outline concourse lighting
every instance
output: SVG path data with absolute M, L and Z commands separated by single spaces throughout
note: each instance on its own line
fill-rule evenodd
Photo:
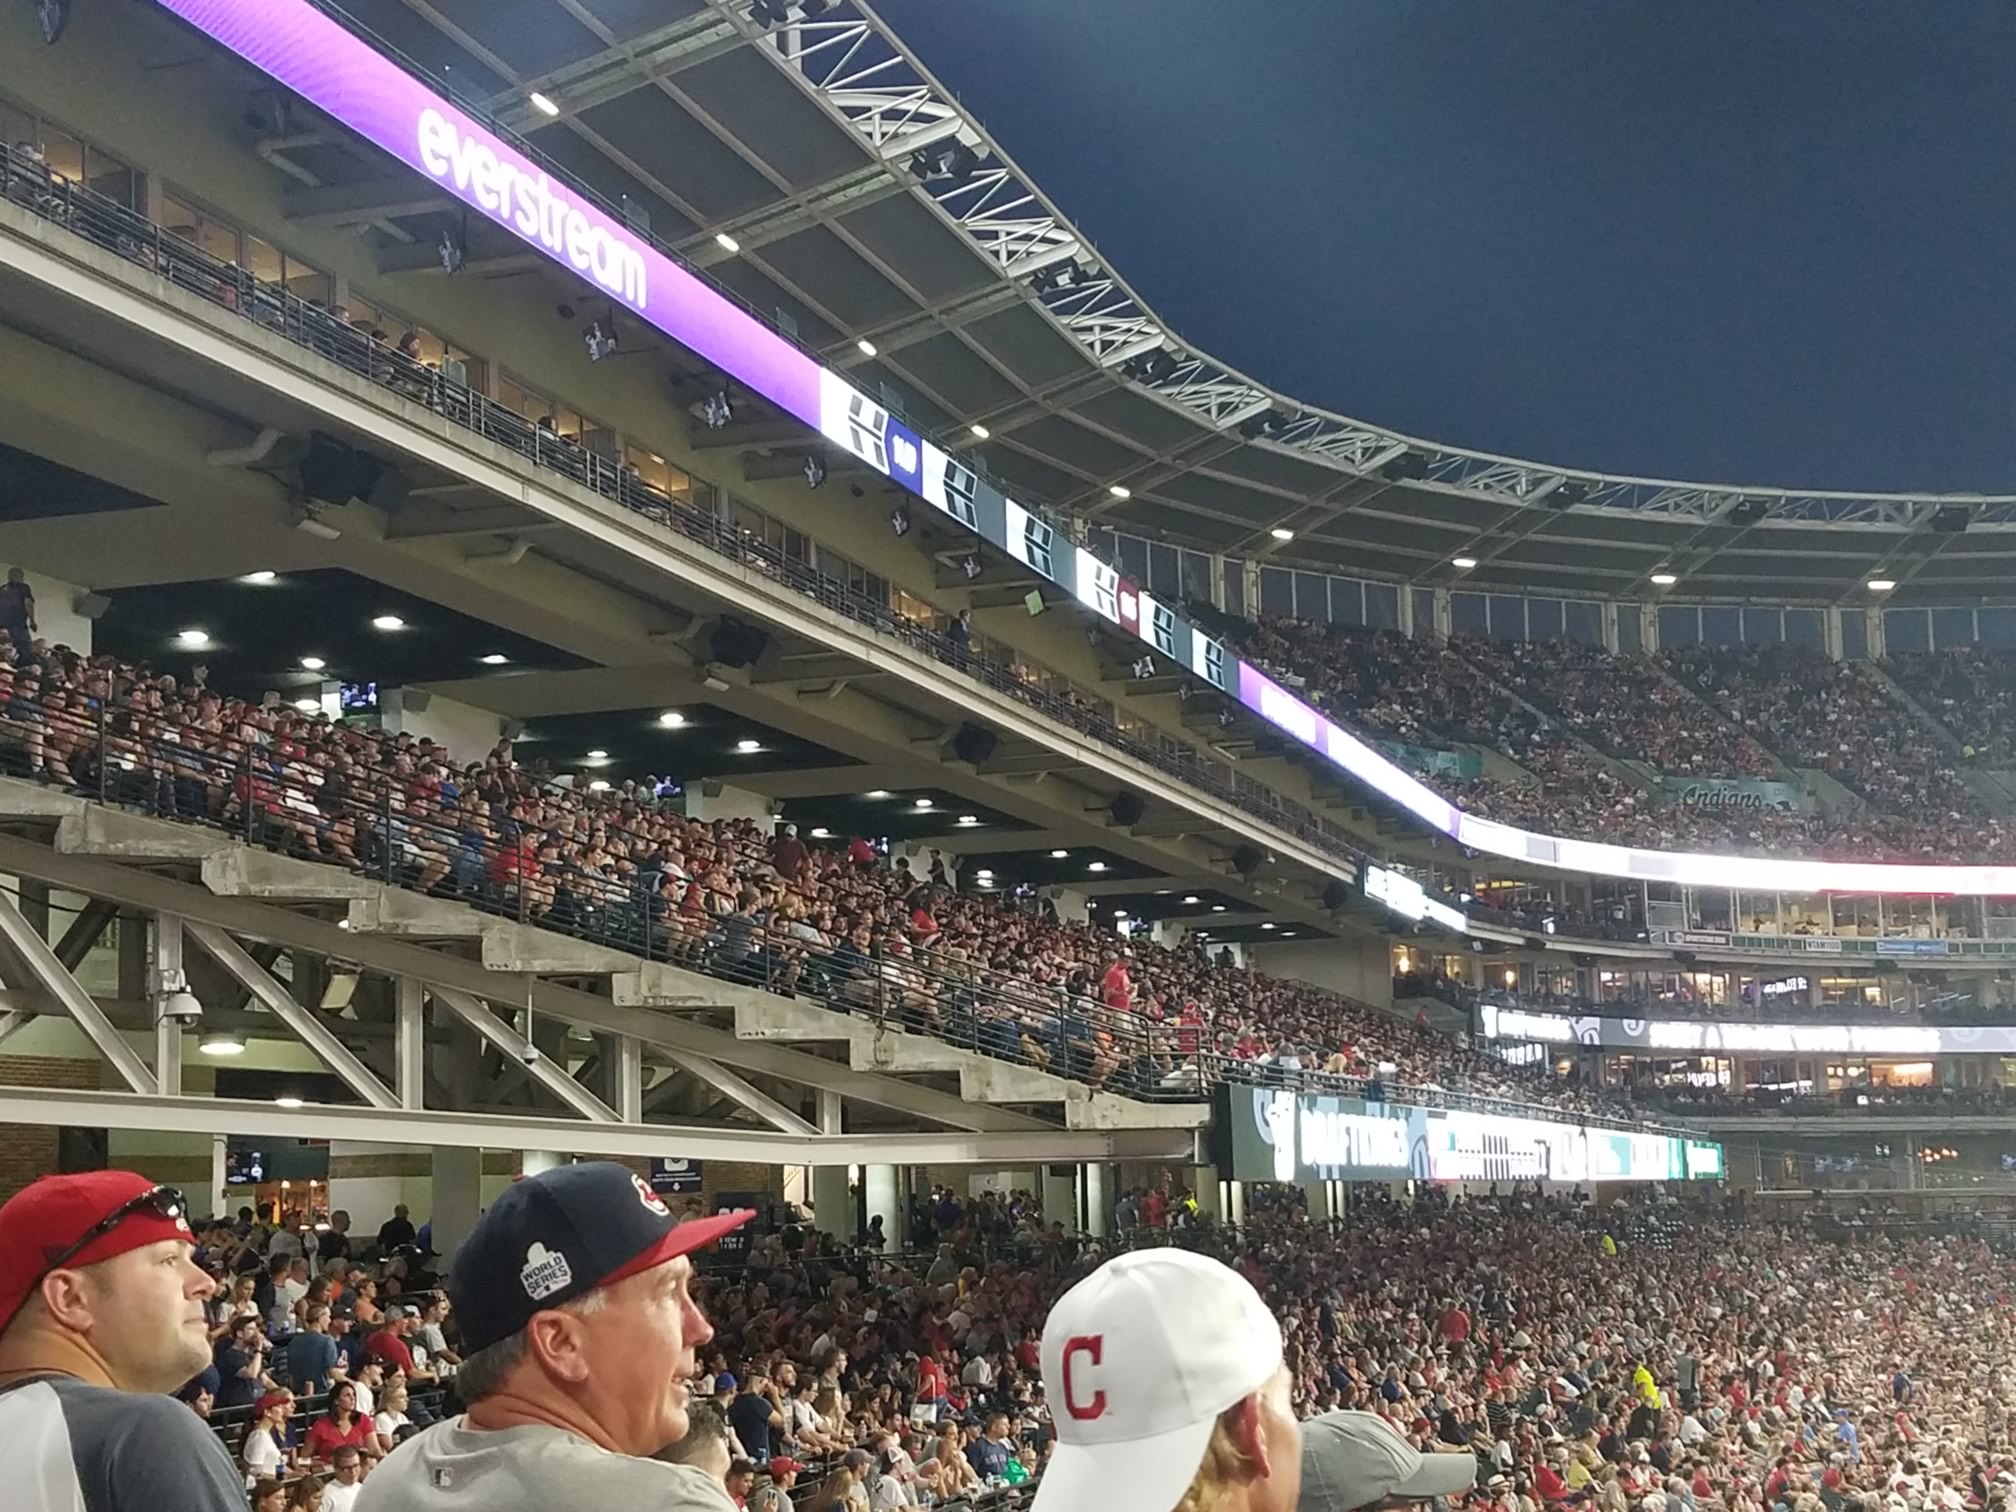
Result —
M 888 799 L 891 795 L 890 791 L 885 789 L 875 789 L 867 792 L 864 796 L 869 799 L 874 800 Z
M 1067 849 L 1053 849 L 1050 853 L 1051 858 L 1056 859 L 1063 859 L 1068 857 L 1069 853 Z
M 284 1095 L 275 1098 L 276 1105 L 284 1109 L 298 1109 L 304 1106 L 304 1100 L 298 1096 Z
M 594 792 L 602 792 L 608 790 L 609 784 L 606 780 L 596 779 L 588 784 L 589 791 Z
M 1285 543 L 1291 541 L 1295 538 L 1295 531 L 1287 527 L 1279 526 L 1270 529 L 1270 536 L 1276 541 Z
M 402 630 L 407 626 L 403 618 L 395 614 L 383 614 L 373 618 L 371 624 L 373 628 L 381 631 L 392 632 Z
M 322 671 L 328 663 L 321 656 L 307 655 L 299 658 L 299 664 L 304 670 L 313 671 Z
M 499 666 L 508 664 L 510 659 L 505 654 L 495 652 L 486 654 L 479 658 L 481 664 L 492 666 Z
M 247 1048 L 244 1035 L 228 1031 L 210 1031 L 203 1036 L 198 1045 L 201 1054 L 216 1057 L 229 1057 L 243 1054 Z
M 549 117 L 557 117 L 560 113 L 560 106 L 541 92 L 534 91 L 529 94 L 529 102 L 539 111 Z
M 991 434 L 990 430 L 983 424 L 975 423 L 970 426 L 970 432 L 976 439 L 985 440 L 990 438 Z
M 832 832 L 827 827 L 819 826 L 811 829 L 808 833 L 811 838 L 820 839 L 830 838 Z
M 1868 581 L 1867 586 L 1870 591 L 1882 593 L 1892 591 L 1897 585 L 1894 580 L 1883 578 L 1873 578 Z
M 310 697 L 305 697 L 295 700 L 294 707 L 304 713 L 314 713 L 320 710 L 321 705 L 318 699 Z
M 1670 572 L 1660 571 L 1651 574 L 1649 580 L 1654 586 L 1667 587 L 1675 585 L 1678 580 L 1677 575 Z
M 1272 931 L 1277 928 L 1276 924 L 1272 922 L 1263 922 L 1260 927 L 1264 931 Z
M 608 759 L 609 752 L 605 749 L 596 748 L 598 749 L 591 749 L 587 754 L 589 760 L 594 761 L 602 761 Z
M 974 874 L 977 880 L 986 881 L 991 881 L 995 875 L 992 869 L 986 868 L 977 870 Z
M 1215 913 L 1221 913 L 1226 911 L 1226 907 L 1223 905 L 1213 905 L 1211 911 Z
M 277 572 L 270 570 L 259 570 L 244 575 L 240 578 L 241 582 L 252 585 L 268 585 L 274 583 L 277 579 Z
M 874 343 L 866 338 L 862 338 L 856 342 L 858 350 L 865 356 L 871 358 L 877 356 L 877 349 Z
M 1128 910 L 1122 909 L 1116 909 L 1114 913 L 1114 917 L 1116 921 L 1125 921 L 1129 916 Z
M 657 721 L 660 726 L 666 728 L 682 728 L 687 722 L 687 718 L 681 711 L 669 710 L 660 714 Z
M 741 250 L 740 243 L 731 235 L 725 232 L 715 234 L 715 241 L 721 249 L 731 254 L 736 254 Z
M 202 648 L 209 645 L 210 638 L 206 630 L 191 627 L 179 631 L 176 637 L 178 644 L 190 648 Z
M 969 814 L 959 816 L 956 823 L 961 826 L 976 826 L 980 822 L 978 816 Z
M 914 807 L 918 810 L 930 810 L 933 806 L 933 800 L 928 797 L 920 797 L 914 801 Z
M 1131 498 L 1131 489 L 1123 485 L 1116 484 L 1109 486 L 1108 492 L 1110 496 L 1118 500 L 1125 500 Z
M 745 737 L 737 741 L 735 748 L 738 753 L 745 754 L 759 753 L 763 748 L 759 740 Z
M 1183 904 L 1188 905 L 1195 905 L 1201 901 L 1197 895 L 1186 895 L 1182 900 Z
M 1088 871 L 1095 872 L 1104 872 L 1107 868 L 1107 864 L 1103 861 L 1096 860 L 1088 864 Z
M 1452 566 L 1459 570 L 1472 570 L 1478 565 L 1478 559 L 1468 555 L 1452 558 Z

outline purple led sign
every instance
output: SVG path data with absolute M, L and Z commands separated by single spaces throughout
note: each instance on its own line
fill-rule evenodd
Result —
M 552 259 L 586 279 L 620 305 L 814 428 L 821 426 L 820 366 L 599 209 L 304 0 L 157 0 L 161 5 Z

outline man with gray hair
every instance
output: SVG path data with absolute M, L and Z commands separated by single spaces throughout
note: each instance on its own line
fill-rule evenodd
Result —
M 448 1289 L 462 1329 L 464 1357 L 455 1382 L 467 1412 L 401 1444 L 368 1476 L 355 1512 L 552 1512 L 568 1508 L 648 1507 L 676 1512 L 733 1512 L 722 1483 L 691 1465 L 662 1463 L 648 1457 L 685 1437 L 689 1426 L 687 1382 L 698 1372 L 696 1353 L 714 1334 L 692 1291 L 692 1253 L 754 1216 L 744 1210 L 679 1223 L 645 1181 L 613 1162 L 590 1162 L 554 1168 L 512 1184 L 481 1217 L 456 1254 Z

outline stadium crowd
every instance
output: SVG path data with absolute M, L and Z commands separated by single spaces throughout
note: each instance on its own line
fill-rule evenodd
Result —
M 1247 632 L 1241 649 L 1337 717 L 1397 743 L 1402 761 L 1454 742 L 1484 747 L 1520 765 L 1523 775 L 1452 778 L 1425 764 L 1423 775 L 1469 809 L 1523 827 L 1668 849 L 1709 849 L 1861 860 L 2008 859 L 2016 840 L 1961 775 L 1966 764 L 1991 765 L 2016 746 L 2007 714 L 2016 706 L 2016 679 L 1998 658 L 1977 650 L 1942 653 L 1926 668 L 1905 662 L 1897 673 L 1940 690 L 1925 708 L 1952 728 L 1935 731 L 1871 668 L 1792 647 L 1681 648 L 1650 657 L 1613 656 L 1573 642 L 1523 643 L 1460 635 L 1441 643 L 1385 632 L 1266 617 Z M 1830 810 L 1676 803 L 1605 758 L 1630 761 L 1675 778 L 1782 779 L 1785 766 L 1822 768 L 1847 790 L 1850 800 Z
M 1511 1068 L 1360 1003 L 1213 958 L 1195 941 L 1176 951 L 1119 936 L 982 890 L 961 891 L 943 869 L 882 855 L 862 836 L 843 846 L 810 845 L 788 831 L 772 837 L 747 820 L 701 822 L 682 815 L 651 776 L 594 788 L 557 780 L 543 762 L 520 764 L 504 742 L 479 761 L 457 762 L 428 737 L 367 729 L 296 709 L 271 692 L 258 701 L 228 696 L 205 683 L 29 640 L 26 652 L 0 637 L 0 766 L 172 818 L 214 825 L 289 854 L 326 862 L 714 974 L 807 996 L 1095 1085 L 1193 1096 L 1206 1080 L 1352 1077 L 1443 1094 L 1539 1100 L 1589 1112 L 1630 1110 L 1542 1071 Z
M 890 1511 L 999 1498 L 1039 1478 L 1054 1442 L 1037 1343 L 1049 1305 L 1115 1250 L 1178 1243 L 1245 1274 L 1283 1325 L 1296 1414 L 1370 1411 L 1412 1444 L 1476 1456 L 1476 1512 L 1963 1512 L 2001 1512 L 2016 1486 L 2009 1257 L 1958 1225 L 1926 1236 L 1872 1213 L 1850 1230 L 1772 1223 L 1712 1197 L 1683 1205 L 1654 1193 L 1596 1208 L 1578 1193 L 1514 1189 L 1462 1200 L 1425 1186 L 1411 1202 L 1357 1187 L 1345 1218 L 1321 1223 L 1256 1187 L 1244 1229 L 1210 1224 L 1164 1174 L 1122 1196 L 1110 1239 L 1069 1232 L 1020 1191 L 961 1199 L 942 1187 L 922 1206 L 918 1253 L 882 1258 L 792 1224 L 756 1237 L 742 1263 L 709 1265 L 698 1298 L 714 1329 L 692 1388 L 691 1429 L 665 1456 L 708 1469 L 738 1508 Z M 369 1243 L 292 1220 L 276 1227 L 241 1220 L 201 1230 L 199 1256 L 219 1282 L 216 1373 L 183 1393 L 233 1443 L 255 1506 L 344 1511 L 399 1444 L 455 1411 L 457 1319 L 413 1243 Z M 411 1232 L 403 1212 L 386 1223 L 380 1242 Z M 418 1300 L 424 1323 L 400 1319 L 401 1299 Z

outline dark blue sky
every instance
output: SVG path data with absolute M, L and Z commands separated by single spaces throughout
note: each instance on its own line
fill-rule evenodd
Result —
M 1295 397 L 1452 443 L 1613 471 L 1842 489 L 2016 491 L 2016 5 L 2002 0 L 1753 0 L 878 0 L 879 11 L 1138 290 L 1189 340 Z

